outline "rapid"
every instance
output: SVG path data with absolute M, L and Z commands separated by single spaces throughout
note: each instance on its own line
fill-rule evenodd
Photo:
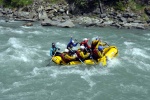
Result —
M 24 22 L 15 21 L 5 22 L 2 18 L 0 21 L 0 100 L 149 100 L 150 96 L 150 34 L 150 30 L 126 29 L 120 29 L 109 27 L 105 28 L 91 27 L 84 27 L 78 26 L 74 28 L 45 27 L 42 27 L 39 22 L 35 22 L 31 27 L 22 26 Z M 46 67 L 50 60 L 49 51 L 52 42 L 55 42 L 58 48 L 60 48 L 60 52 L 64 51 L 68 42 L 69 42 L 71 36 L 76 39 L 80 42 L 84 38 L 89 38 L 91 43 L 93 38 L 99 36 L 103 41 L 108 43 L 109 45 L 113 45 L 117 47 L 119 51 L 119 55 L 114 59 L 108 62 L 108 64 L 105 68 L 100 65 L 90 65 L 60 66 L 56 65 L 52 62 L 50 62 L 50 66 Z

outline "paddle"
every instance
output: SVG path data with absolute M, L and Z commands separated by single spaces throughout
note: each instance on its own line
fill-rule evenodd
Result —
M 107 42 L 103 42 L 106 43 L 107 46 L 109 46 L 111 45 L 107 45 L 109 44 Z
M 55 56 L 57 49 L 54 53 L 54 54 L 51 58 L 49 62 L 46 66 L 47 67 L 48 65 L 49 67 L 52 60 L 52 57 Z

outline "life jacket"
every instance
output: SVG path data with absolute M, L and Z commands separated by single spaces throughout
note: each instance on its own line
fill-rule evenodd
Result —
M 80 46 L 83 45 L 85 45 L 83 46 L 89 49 L 92 48 L 88 45 L 88 41 L 82 41 L 80 44 Z
M 56 47 L 51 49 L 54 49 L 52 50 L 52 54 L 53 56 L 56 52 L 57 48 Z
M 80 50 L 77 50 L 76 53 L 78 58 L 81 59 L 83 58 L 80 56 Z
M 93 56 L 96 60 L 97 59 L 99 58 L 98 53 L 99 51 L 96 49 L 94 49 L 93 52 Z
M 91 49 L 94 50 L 99 41 L 97 40 L 93 40 L 91 44 Z
M 69 61 L 70 60 L 66 59 L 65 58 L 66 53 L 63 53 L 60 55 L 62 59 L 64 62 L 68 63 Z

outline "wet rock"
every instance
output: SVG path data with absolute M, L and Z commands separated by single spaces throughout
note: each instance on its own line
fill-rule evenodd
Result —
M 65 11 L 66 10 L 62 9 L 57 10 L 62 13 L 65 12 Z
M 122 26 L 118 23 L 114 23 L 113 25 L 118 28 L 122 28 Z
M 47 15 L 46 11 L 45 11 L 43 6 L 41 6 L 38 10 L 38 16 L 39 20 L 48 19 L 48 15 Z
M 37 20 L 35 19 L 26 19 L 22 18 L 24 19 L 20 18 L 16 18 L 13 20 L 18 21 L 24 21 L 31 22 L 35 22 Z
M 53 21 L 49 19 L 46 19 L 42 21 L 41 24 L 43 26 L 56 26 L 61 23 L 58 21 Z
M 136 26 L 136 29 L 143 29 L 144 31 L 145 27 L 143 26 Z
M 127 19 L 123 17 L 122 17 L 118 19 L 121 20 L 119 21 L 126 23 L 127 21 Z
M 23 26 L 33 26 L 33 24 L 28 22 L 28 23 L 23 24 Z
M 3 15 L 0 11 L 0 17 L 3 16 Z
M 100 17 L 103 18 L 107 17 L 107 14 L 105 13 L 103 14 L 101 14 Z
M 113 24 L 113 21 L 109 21 L 111 20 L 107 21 L 106 21 L 102 23 L 106 26 L 111 26 L 109 25 Z
M 70 28 L 75 26 L 73 22 L 70 20 L 66 20 L 68 21 L 58 24 L 57 26 L 66 28 Z
M 132 18 L 128 18 L 127 21 L 128 23 L 133 22 L 134 22 L 134 19 Z
M 122 14 L 123 17 L 128 18 L 137 17 L 136 14 L 127 12 L 127 13 Z

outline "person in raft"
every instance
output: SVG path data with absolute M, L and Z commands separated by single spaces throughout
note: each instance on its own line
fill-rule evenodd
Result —
M 57 47 L 56 47 L 54 42 L 53 44 L 52 42 L 52 47 L 50 49 L 50 56 L 58 56 L 62 53 L 58 52 L 56 51 L 61 49 Z
M 84 38 L 82 42 L 81 41 L 80 46 L 83 45 L 85 47 L 86 51 L 90 51 L 91 49 L 91 48 L 88 44 L 88 39 L 86 38 Z
M 104 43 L 99 39 L 101 38 L 96 38 L 96 39 L 92 41 L 91 46 L 92 51 L 96 48 L 97 50 L 99 46 L 106 46 L 107 44 L 108 43 Z
M 85 47 L 83 45 L 79 47 L 81 48 L 77 50 L 76 53 L 78 58 L 76 59 L 84 61 L 85 60 L 89 58 L 90 57 L 90 53 L 86 52 Z
M 92 55 L 93 59 L 97 61 L 98 61 L 98 59 L 103 57 L 103 46 L 99 46 L 98 49 L 96 48 L 93 50 Z
M 76 44 L 72 38 L 72 35 L 68 44 L 67 43 L 67 48 L 69 51 L 70 54 L 71 52 L 72 56 L 75 52 L 72 48 L 77 46 L 78 42 Z
M 62 59 L 65 63 L 70 63 L 68 62 L 72 61 L 76 60 L 77 56 L 76 55 L 72 56 L 70 54 L 68 49 L 64 49 L 66 50 L 62 53 L 60 54 L 62 55 L 60 55 Z

